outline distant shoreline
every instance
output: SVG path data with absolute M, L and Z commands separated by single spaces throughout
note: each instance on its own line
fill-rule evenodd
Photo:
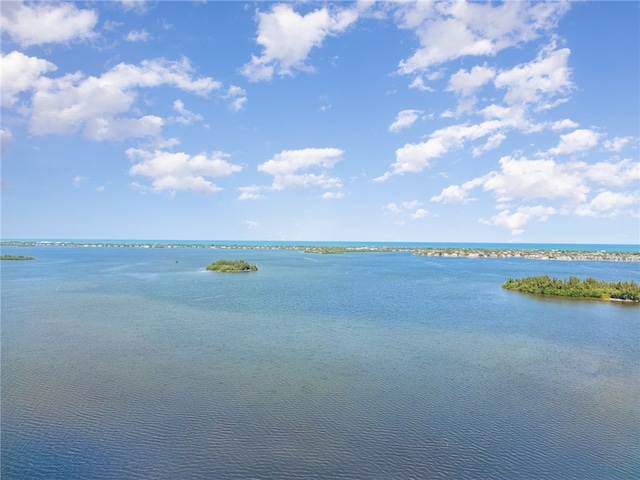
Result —
M 290 250 L 316 254 L 330 254 L 384 252 L 406 252 L 421 256 L 459 258 L 522 258 L 540 260 L 575 261 L 603 261 L 640 262 L 640 251 L 620 251 L 560 249 L 552 248 L 506 248 L 462 247 L 420 247 L 387 245 L 373 246 L 367 244 L 346 246 L 340 245 L 332 245 L 328 242 L 318 245 L 316 241 L 311 245 L 302 243 L 286 245 L 265 243 L 261 244 L 210 243 L 131 242 L 52 241 L 1 241 L 0 246 L 37 247 L 45 246 L 60 247 L 114 248 L 191 248 L 214 249 L 253 250 Z

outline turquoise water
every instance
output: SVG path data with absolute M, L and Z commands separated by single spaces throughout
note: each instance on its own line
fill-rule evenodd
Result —
M 537 478 L 640 478 L 640 307 L 609 302 L 544 299 L 505 291 L 499 287 L 506 278 L 543 274 L 640 281 L 639 263 L 419 257 L 408 253 L 354 253 L 321 256 L 297 251 L 48 247 L 3 247 L 2 254 L 35 255 L 36 261 L 2 263 L 2 479 L 177 479 L 242 479 Z M 248 274 L 216 274 L 203 267 L 222 256 L 256 262 L 260 271 Z

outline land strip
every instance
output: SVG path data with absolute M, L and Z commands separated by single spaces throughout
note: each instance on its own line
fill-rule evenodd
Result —
M 89 242 L 67 241 L 1 241 L 0 246 L 23 246 L 27 247 L 44 246 L 102 248 L 188 248 L 250 250 L 290 250 L 318 254 L 333 254 L 373 252 L 408 252 L 417 255 L 434 257 L 493 258 L 522 258 L 540 260 L 573 261 L 603 261 L 640 262 L 640 251 L 603 251 L 546 249 L 451 247 L 411 247 L 390 245 L 386 246 L 373 246 L 367 245 L 353 246 L 281 245 L 267 243 L 259 245 L 233 244 L 225 244 L 142 242 Z

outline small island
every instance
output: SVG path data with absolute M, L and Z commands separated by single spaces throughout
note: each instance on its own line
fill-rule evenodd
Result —
M 256 265 L 249 264 L 249 263 L 243 260 L 223 260 L 218 260 L 207 266 L 206 269 L 210 271 L 215 271 L 227 273 L 248 272 L 254 271 L 258 270 Z
M 573 276 L 566 280 L 562 280 L 545 275 L 516 279 L 509 279 L 501 286 L 506 289 L 525 293 L 580 298 L 588 298 L 606 300 L 613 300 L 633 302 L 640 302 L 640 286 L 635 281 L 625 282 L 606 282 L 588 278 L 583 281 Z
M 33 260 L 36 258 L 35 257 L 19 255 L 0 255 L 0 260 L 15 260 L 19 261 L 26 260 Z

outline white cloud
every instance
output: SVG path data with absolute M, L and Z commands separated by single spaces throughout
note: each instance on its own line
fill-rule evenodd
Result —
M 1 130 L 0 128 L 0 151 L 4 152 L 6 148 L 8 148 L 13 142 L 13 136 L 10 130 L 2 128 Z
M 95 141 L 103 141 L 107 140 L 118 141 L 126 138 L 139 137 L 157 137 L 161 134 L 161 130 L 164 123 L 163 119 L 159 117 L 151 115 L 147 115 L 140 118 L 92 118 L 88 119 L 85 125 L 83 133 L 88 138 Z
M 140 12 L 144 12 L 146 9 L 146 0 L 119 0 L 119 2 L 126 11 L 133 10 Z
M 248 229 L 254 229 L 258 228 L 259 224 L 258 222 L 250 220 L 247 220 L 246 223 Z
M 254 200 L 266 198 L 261 193 L 263 187 L 253 185 L 255 186 L 247 186 L 239 187 L 238 190 L 242 193 L 238 196 L 238 200 Z
M 340 159 L 344 152 L 340 149 L 334 148 L 308 148 L 297 150 L 285 150 L 275 155 L 269 160 L 259 165 L 258 170 L 269 174 L 274 177 L 271 189 L 280 190 L 291 187 L 318 187 L 323 189 L 336 191 L 342 188 L 342 181 L 338 178 L 327 175 L 326 171 L 332 168 Z M 311 169 L 320 170 L 319 174 L 306 172 Z
M 451 150 L 462 146 L 464 142 L 476 140 L 485 136 L 492 134 L 500 129 L 507 128 L 515 125 L 517 121 L 510 120 L 489 120 L 473 125 L 464 124 L 454 125 L 437 130 L 432 133 L 427 141 L 415 144 L 406 144 L 396 150 L 396 160 L 391 166 L 391 170 L 373 180 L 377 182 L 384 181 L 394 175 L 400 175 L 406 173 L 418 173 L 428 166 L 431 160 L 442 156 Z M 494 137 L 492 142 L 501 141 L 501 136 Z
M 586 178 L 601 184 L 621 187 L 633 183 L 640 186 L 640 163 L 629 159 L 625 159 L 616 163 L 612 162 L 600 162 L 593 164 L 580 164 L 584 170 Z
M 430 213 L 425 209 L 421 207 L 423 203 L 417 200 L 410 201 L 404 201 L 399 204 L 393 203 L 389 203 L 382 209 L 388 214 L 394 215 L 399 218 L 398 224 L 405 224 L 405 219 L 412 220 L 416 220 L 427 217 Z
M 402 5 L 398 16 L 400 27 L 414 30 L 421 45 L 411 57 L 399 63 L 399 73 L 408 74 L 429 69 L 446 62 L 467 56 L 493 56 L 503 49 L 529 41 L 556 25 L 557 21 L 569 8 L 568 2 L 503 2 L 499 4 L 452 1 L 441 2 L 414 2 Z
M 569 48 L 556 49 L 556 44 L 552 44 L 542 49 L 534 61 L 498 73 L 494 81 L 495 87 L 507 89 L 503 100 L 508 104 L 537 104 L 537 110 L 549 109 L 565 99 L 553 100 L 553 98 L 567 94 L 573 87 L 570 77 L 571 71 L 568 66 L 568 60 L 570 53 Z
M 298 150 L 286 150 L 281 152 L 262 164 L 258 166 L 258 170 L 276 176 L 290 174 L 299 170 L 303 170 L 317 166 L 323 168 L 332 168 L 340 158 L 344 152 L 342 150 L 334 148 L 307 148 Z
M 481 177 L 465 182 L 462 186 L 456 185 L 451 185 L 443 189 L 439 195 L 431 197 L 430 201 L 444 203 L 466 203 L 475 199 L 469 197 L 469 192 L 475 188 L 482 185 L 487 178 L 494 173 L 490 173 L 489 175 Z
M 129 42 L 143 42 L 147 41 L 151 39 L 151 35 L 145 30 L 132 30 L 125 36 L 125 40 Z
M 603 191 L 594 197 L 589 203 L 579 206 L 576 210 L 576 214 L 580 216 L 616 216 L 622 213 L 630 214 L 637 217 L 640 216 L 640 196 L 638 191 L 629 193 L 619 192 Z
M 416 210 L 411 214 L 411 219 L 414 220 L 420 219 L 425 217 L 429 215 L 428 211 L 423 208 L 420 208 Z
M 78 175 L 73 178 L 73 186 L 77 188 L 78 187 L 84 182 L 90 179 L 88 178 L 90 177 L 80 176 L 82 175 Z
M 564 119 L 562 120 L 556 121 L 551 124 L 551 128 L 554 130 L 562 130 L 572 128 L 576 129 L 579 125 L 575 122 L 569 119 Z
M 498 148 L 503 141 L 507 138 L 505 134 L 501 133 L 496 133 L 490 137 L 484 145 L 476 147 L 472 150 L 472 155 L 475 157 L 485 152 Z
M 28 4 L 20 2 L 6 1 L 2 3 L 1 15 L 2 31 L 23 47 L 53 43 L 65 43 L 75 40 L 82 40 L 91 38 L 96 35 L 93 30 L 98 20 L 98 15 L 94 10 L 78 9 L 74 3 L 47 3 L 33 2 Z
M 398 206 L 397 204 L 393 203 L 389 203 L 383 208 L 390 213 L 395 214 L 401 213 L 402 211 Z
M 347 29 L 358 17 L 357 11 L 349 8 L 340 8 L 331 10 L 325 7 L 313 11 L 305 15 L 301 15 L 294 11 L 290 4 L 277 4 L 268 12 L 258 12 L 258 29 L 256 41 L 264 50 L 260 57 L 252 56 L 251 61 L 243 66 L 240 72 L 252 81 L 270 80 L 274 74 L 283 75 L 291 75 L 294 70 L 308 71 L 313 69 L 304 63 L 312 48 L 321 46 L 326 37 L 336 35 Z
M 292 174 L 276 175 L 273 181 L 272 188 L 275 190 L 283 190 L 292 187 L 301 187 L 306 188 L 315 186 L 324 189 L 339 189 L 342 187 L 342 183 L 340 179 L 336 177 L 331 177 L 325 174 L 300 173 L 298 174 Z
M 549 216 L 557 213 L 553 207 L 546 207 L 540 205 L 536 206 L 521 206 L 517 208 L 515 212 L 511 213 L 510 210 L 503 210 L 489 220 L 481 221 L 486 224 L 500 226 L 510 229 L 513 236 L 521 235 L 524 231 L 524 227 L 530 220 L 546 221 Z
M 525 158 L 518 159 L 507 156 L 500 159 L 501 172 L 486 175 L 482 184 L 484 190 L 493 192 L 499 201 L 506 201 L 516 198 L 532 199 L 537 198 L 551 199 L 556 198 L 564 198 L 571 202 L 579 202 L 584 201 L 589 189 L 584 183 L 582 176 L 570 166 L 559 164 L 551 160 L 529 160 Z
M 389 127 L 389 132 L 396 132 L 402 130 L 402 129 L 411 127 L 418 119 L 420 114 L 422 113 L 420 110 L 410 109 L 399 111 L 395 120 Z
M 230 104 L 229 107 L 232 111 L 237 112 L 243 109 L 247 102 L 246 91 L 240 87 L 233 85 L 231 85 L 223 96 L 224 99 L 229 100 Z
M 626 137 L 616 137 L 612 140 L 606 140 L 604 143 L 604 147 L 608 150 L 616 152 L 620 152 L 633 138 L 628 136 Z
M 130 148 L 126 152 L 131 161 L 137 162 L 129 170 L 130 175 L 139 175 L 152 179 L 152 189 L 156 192 L 167 191 L 172 193 L 179 190 L 192 190 L 200 193 L 211 194 L 222 189 L 204 177 L 220 177 L 230 175 L 240 171 L 243 167 L 231 163 L 226 160 L 230 155 L 220 152 L 213 152 L 209 157 L 205 154 L 191 155 L 181 152 L 152 151 Z
M 80 73 L 70 74 L 54 79 L 41 77 L 37 84 L 37 91 L 33 94 L 31 116 L 31 132 L 37 134 L 72 134 L 82 129 L 87 137 L 94 140 L 118 140 L 138 136 L 158 135 L 163 124 L 163 120 L 157 116 L 148 115 L 137 118 L 120 117 L 131 111 L 137 96 L 137 89 L 169 85 L 197 95 L 205 96 L 211 91 L 220 87 L 220 83 L 208 77 L 192 78 L 192 66 L 187 58 L 174 62 L 163 59 L 145 60 L 139 66 L 121 63 L 99 77 L 86 77 Z
M 450 77 L 449 83 L 447 89 L 448 91 L 452 91 L 461 96 L 469 96 L 474 94 L 476 90 L 494 78 L 495 74 L 495 69 L 486 66 L 474 66 L 468 73 L 465 69 L 461 69 Z
M 458 185 L 450 185 L 442 190 L 440 194 L 436 196 L 431 197 L 431 201 L 435 202 L 448 203 L 464 203 L 468 201 L 468 192 L 469 191 Z
M 410 83 L 409 88 L 416 89 L 420 91 L 424 91 L 431 92 L 435 91 L 433 88 L 425 84 L 423 78 L 420 76 L 418 76 Z
M 0 57 L 2 68 L 0 69 L 1 79 L 1 92 L 2 106 L 11 107 L 15 104 L 19 93 L 32 90 L 37 86 L 39 78 L 46 73 L 58 69 L 54 64 L 46 60 L 35 57 L 30 57 L 18 51 L 14 51 L 6 55 L 0 53 Z
M 521 233 L 523 227 L 532 217 L 543 219 L 545 210 L 521 205 L 512 213 L 506 205 L 500 205 L 506 202 L 513 203 L 536 199 L 551 201 L 560 201 L 562 213 L 573 212 L 580 216 L 605 216 L 628 215 L 639 217 L 640 213 L 640 190 L 621 192 L 602 191 L 587 203 L 587 196 L 593 187 L 592 183 L 608 186 L 623 187 L 640 184 L 640 163 L 627 159 L 616 162 L 601 162 L 594 164 L 588 164 L 584 162 L 558 163 L 552 160 L 530 160 L 523 158 L 504 157 L 500 160 L 501 172 L 494 171 L 459 185 L 452 185 L 443 189 L 440 194 L 432 197 L 430 201 L 445 203 L 465 203 L 471 200 L 470 191 L 481 186 L 484 191 L 492 193 L 502 210 L 499 214 L 484 223 L 504 226 L 511 229 L 514 233 Z
M 186 109 L 182 100 L 178 99 L 173 103 L 174 110 L 181 115 L 175 119 L 176 122 L 185 125 L 189 125 L 196 121 L 200 121 L 203 117 L 190 111 Z
M 550 153 L 555 155 L 573 153 L 590 149 L 596 146 L 598 142 L 599 134 L 593 130 L 585 129 L 578 129 L 570 133 L 566 134 L 560 136 L 560 141 L 557 147 L 549 149 Z
M 330 200 L 343 198 L 344 197 L 344 193 L 340 192 L 328 191 L 330 192 L 326 192 L 321 195 L 321 198 Z

